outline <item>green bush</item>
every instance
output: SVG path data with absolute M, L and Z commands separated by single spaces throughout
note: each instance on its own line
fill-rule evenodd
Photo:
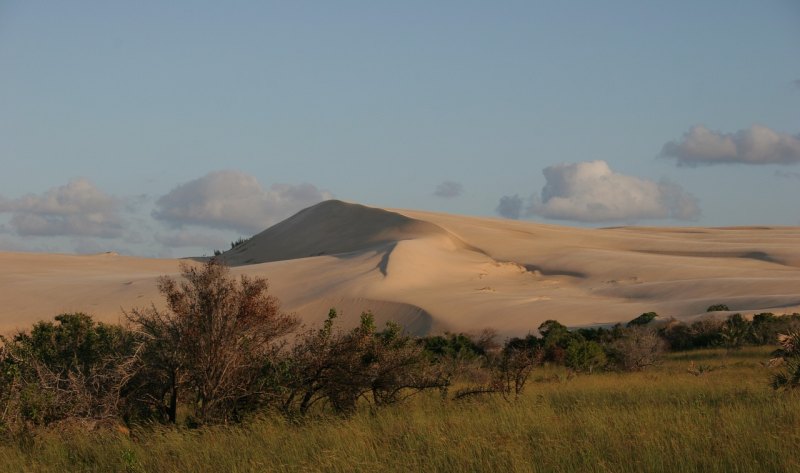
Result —
M 639 326 L 646 325 L 656 318 L 658 314 L 654 312 L 646 312 L 637 317 L 626 324 L 626 327 Z
M 607 358 L 602 346 L 598 343 L 580 338 L 573 338 L 566 347 L 565 363 L 567 367 L 578 372 L 586 372 L 590 373 L 596 370 L 603 368 L 607 362 Z

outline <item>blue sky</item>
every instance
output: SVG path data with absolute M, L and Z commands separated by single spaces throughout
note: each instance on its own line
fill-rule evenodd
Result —
M 151 256 L 202 254 L 241 235 L 249 235 L 321 199 L 332 197 L 378 206 L 421 209 L 485 216 L 503 216 L 574 225 L 800 225 L 800 60 L 800 3 L 794 1 L 610 2 L 204 2 L 200 1 L 138 2 L 99 1 L 51 2 L 0 0 L 0 250 L 87 252 L 111 250 Z

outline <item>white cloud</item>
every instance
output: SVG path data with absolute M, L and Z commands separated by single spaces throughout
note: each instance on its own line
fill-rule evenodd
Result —
M 11 213 L 11 218 L 8 225 L 17 234 L 23 236 L 88 236 L 104 238 L 116 238 L 122 235 L 125 228 L 124 222 L 120 215 L 122 204 L 118 199 L 98 189 L 86 179 L 76 179 L 63 186 L 57 187 L 38 195 L 31 194 L 12 200 L 0 199 L 0 213 Z
M 196 225 L 222 229 L 230 229 L 249 234 L 260 232 L 275 223 L 306 207 L 331 198 L 331 194 L 321 190 L 310 184 L 291 185 L 285 184 L 275 184 L 265 190 L 253 176 L 235 171 L 216 171 L 178 186 L 157 200 L 152 216 L 173 226 Z
M 543 173 L 547 181 L 541 192 L 541 196 L 533 196 L 525 214 L 529 216 L 535 215 L 552 219 L 592 222 L 630 221 L 667 218 L 682 219 L 695 219 L 700 213 L 696 198 L 676 184 L 666 181 L 656 182 L 651 180 L 613 172 L 605 161 L 591 161 L 571 164 L 561 164 L 544 168 Z M 515 195 L 502 198 L 498 213 L 505 202 L 513 215 L 516 208 L 521 212 L 522 199 Z
M 733 163 L 756 164 L 793 164 L 800 163 L 800 136 L 777 132 L 759 125 L 754 125 L 747 129 L 730 134 L 712 131 L 699 125 L 692 127 L 679 141 L 670 141 L 662 147 L 661 157 L 676 158 L 678 166 L 690 166 Z
M 445 181 L 439 184 L 438 184 L 434 193 L 435 196 L 445 198 L 451 198 L 456 197 L 462 194 L 463 190 L 463 186 L 461 183 L 452 181 Z

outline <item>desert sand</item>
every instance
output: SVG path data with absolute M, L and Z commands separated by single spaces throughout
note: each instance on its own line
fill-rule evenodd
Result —
M 551 318 L 573 327 L 626 322 L 647 311 L 684 320 L 705 316 L 708 305 L 726 303 L 732 311 L 750 314 L 765 311 L 780 313 L 800 311 L 800 227 L 663 228 L 631 227 L 588 229 L 491 218 L 480 218 L 410 210 L 386 210 L 332 200 L 307 208 L 223 255 L 234 273 L 268 277 L 271 291 L 282 301 L 284 310 L 296 312 L 309 326 L 323 320 L 331 306 L 339 310 L 346 325 L 355 323 L 362 311 L 371 310 L 379 321 L 395 320 L 417 335 L 447 331 L 474 332 L 491 327 L 506 336 L 535 332 L 540 323 Z M 84 311 L 105 322 L 121 322 L 123 309 L 162 304 L 155 284 L 160 275 L 177 275 L 181 260 L 136 258 L 109 254 L 82 256 L 26 253 L 0 253 L 0 333 L 7 333 L 67 311 Z

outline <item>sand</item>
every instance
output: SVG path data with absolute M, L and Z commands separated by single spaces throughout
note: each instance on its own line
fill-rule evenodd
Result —
M 627 227 L 591 229 L 407 210 L 385 210 L 331 200 L 309 208 L 253 237 L 250 241 L 224 254 L 234 273 L 268 277 L 272 292 L 281 299 L 284 309 L 295 312 L 310 326 L 324 319 L 330 307 L 338 308 L 346 325 L 354 324 L 363 310 L 373 310 L 379 322 L 396 319 L 416 335 L 449 331 L 475 332 L 491 327 L 504 336 L 534 333 L 541 322 L 552 318 L 572 327 L 625 322 L 647 311 L 688 321 L 705 315 L 706 307 L 720 302 L 745 315 L 765 311 L 780 313 L 800 311 L 800 227 L 670 228 Z M 85 256 L 0 252 L 0 332 L 6 333 L 66 311 L 84 311 L 103 321 L 118 322 L 124 309 L 162 303 L 155 285 L 159 275 L 177 275 L 179 260 L 144 259 L 108 254 Z

